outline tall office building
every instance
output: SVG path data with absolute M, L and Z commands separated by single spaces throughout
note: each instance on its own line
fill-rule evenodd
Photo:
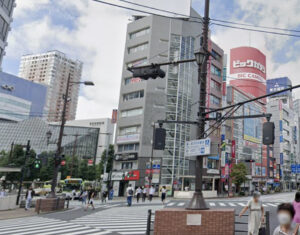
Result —
M 22 56 L 19 71 L 19 76 L 34 82 L 47 85 L 48 89 L 46 107 L 48 113 L 47 120 L 55 122 L 61 120 L 61 114 L 63 107 L 63 94 L 65 94 L 68 76 L 71 75 L 71 82 L 78 82 L 81 80 L 82 66 L 82 62 L 68 58 L 64 53 L 57 51 L 50 51 L 50 52 L 39 54 L 26 55 Z M 66 120 L 74 120 L 76 115 L 79 91 L 79 87 L 78 84 L 71 84 L 70 87 L 69 94 L 70 100 L 67 105 Z
M 1 66 L 3 57 L 5 54 L 4 50 L 7 45 L 7 39 L 8 33 L 10 30 L 10 25 L 12 21 L 12 15 L 14 7 L 16 6 L 15 1 L 16 0 L 1 0 L 0 3 L 0 64 Z
M 199 96 L 199 88 L 197 76 L 197 63 L 187 63 L 162 67 L 166 74 L 165 78 L 150 79 L 146 81 L 133 77 L 131 72 L 127 71 L 127 67 L 170 61 L 189 59 L 194 58 L 194 52 L 198 49 L 200 44 L 201 26 L 197 23 L 175 18 L 173 19 L 150 15 L 146 16 L 135 17 L 133 22 L 128 24 L 125 50 L 123 71 L 120 94 L 116 135 L 114 169 L 111 177 L 116 195 L 124 195 L 124 190 L 129 182 L 134 186 L 148 185 L 148 177 L 150 170 L 150 160 L 152 145 L 153 128 L 152 124 L 158 120 L 194 121 L 198 119 L 197 115 Z M 194 164 L 189 164 L 193 161 L 184 155 L 186 141 L 196 138 L 197 126 L 182 124 L 169 124 L 162 125 L 166 130 L 166 145 L 164 151 L 155 150 L 153 156 L 153 175 L 152 182 L 156 187 L 163 185 L 175 185 L 181 187 L 182 176 L 187 175 L 194 171 Z M 191 16 L 200 17 L 192 8 Z M 211 86 L 217 84 L 211 82 Z M 220 89 L 221 85 L 214 89 Z

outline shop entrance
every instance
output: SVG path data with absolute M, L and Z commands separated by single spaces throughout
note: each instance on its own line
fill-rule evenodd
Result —
M 128 186 L 128 181 L 120 181 L 119 190 L 119 196 L 124 197 L 122 196 L 126 196 L 126 190 Z

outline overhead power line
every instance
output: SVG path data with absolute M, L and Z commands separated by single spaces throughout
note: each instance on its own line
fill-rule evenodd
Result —
M 270 34 L 285 36 L 296 37 L 300 37 L 300 35 L 292 34 L 282 33 L 270 31 L 255 29 L 253 29 L 241 27 L 234 26 L 221 24 L 217 23 L 212 23 L 212 25 L 214 25 L 224 27 L 236 29 L 249 31 L 265 33 Z
M 290 32 L 295 32 L 300 33 L 300 30 L 291 29 L 274 27 L 266 26 L 255 25 L 251 24 L 235 22 L 211 18 L 210 20 L 214 22 L 222 22 L 226 24 L 212 23 L 212 25 L 213 25 L 230 28 L 233 28 L 243 30 L 263 33 L 279 35 L 281 36 L 300 37 L 300 35 L 283 33 L 272 31 L 260 30 L 263 29 L 278 30 Z M 200 17 L 191 16 L 179 13 L 166 10 L 148 6 L 132 2 L 125 0 L 118 0 L 120 1 L 129 4 L 154 10 L 180 16 L 183 17 L 187 17 L 191 19 L 197 19 L 195 20 L 187 20 L 190 22 L 200 23 L 202 24 L 203 19 Z M 149 14 L 155 15 L 168 18 L 174 18 L 172 17 L 147 11 L 119 5 L 99 0 L 93 0 L 93 1 L 104 4 L 116 7 L 134 11 Z M 247 28 L 229 25 L 227 24 L 232 24 L 236 25 L 252 27 L 253 28 Z M 196 20 L 200 20 L 202 22 L 200 22 Z M 184 20 L 186 19 L 182 19 L 180 20 Z

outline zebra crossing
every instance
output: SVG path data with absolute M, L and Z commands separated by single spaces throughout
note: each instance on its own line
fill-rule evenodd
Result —
M 88 215 L 69 221 L 79 225 L 84 225 L 96 228 L 103 229 L 109 233 L 117 233 L 123 235 L 128 235 L 145 234 L 147 222 L 147 212 L 149 208 L 153 212 L 158 209 L 162 209 L 164 206 L 156 206 L 152 205 L 152 206 L 125 207 L 112 208 L 108 210 L 101 211 Z
M 0 221 L 0 234 L 3 235 L 63 235 L 102 235 L 109 234 L 109 232 L 102 229 L 91 227 L 85 225 L 73 223 L 56 219 L 52 219 L 41 217 L 36 216 L 30 217 L 15 219 L 3 220 Z
M 212 208 L 214 207 L 218 208 L 227 207 L 245 207 L 247 204 L 247 202 L 237 201 L 208 201 L 210 202 L 206 202 L 208 206 Z M 174 202 L 174 201 L 166 204 L 166 207 L 186 207 L 188 202 Z M 262 205 L 266 208 L 275 208 L 282 202 L 263 202 Z

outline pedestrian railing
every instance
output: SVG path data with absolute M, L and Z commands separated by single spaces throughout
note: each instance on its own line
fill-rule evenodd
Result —
M 241 218 L 240 219 L 238 214 L 236 214 L 235 217 L 235 234 L 248 234 L 248 221 L 249 220 L 245 221 L 244 217 L 248 217 L 248 215 L 246 214 L 241 216 L 243 217 Z M 270 212 L 268 211 L 266 211 L 264 217 L 265 215 L 265 221 L 262 225 L 263 228 L 265 228 L 265 235 L 270 235 Z M 246 226 L 243 226 L 244 225 Z M 241 228 L 242 227 L 244 228 Z
M 153 232 L 154 230 L 154 219 L 153 221 L 152 216 L 153 214 L 151 209 L 149 209 L 148 212 L 147 220 L 147 224 L 146 235 L 150 235 L 152 230 Z

